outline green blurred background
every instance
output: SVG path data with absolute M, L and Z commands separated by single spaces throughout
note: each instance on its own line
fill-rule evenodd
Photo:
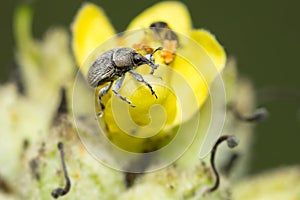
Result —
M 205 0 L 193 1 L 183 1 L 189 8 L 192 18 L 194 27 L 207 29 L 216 35 L 218 39 L 225 47 L 228 54 L 237 58 L 239 70 L 241 74 L 251 79 L 258 95 L 259 105 L 267 107 L 271 115 L 267 120 L 258 124 L 255 133 L 256 140 L 253 144 L 253 156 L 251 164 L 251 172 L 256 172 L 274 167 L 300 163 L 300 119 L 300 54 L 300 22 L 299 1 L 293 0 L 280 1 L 276 0 L 268 0 L 262 1 L 258 0 L 246 1 L 233 0 L 221 1 Z M 58 25 L 68 27 L 77 10 L 84 1 L 78 0 L 69 1 L 65 0 L 37 0 L 35 1 L 25 1 L 31 3 L 35 9 L 33 29 L 34 36 L 40 38 L 49 27 Z M 16 65 L 14 61 L 14 55 L 15 46 L 12 31 L 12 19 L 14 8 L 23 1 L 12 0 L 1 2 L 0 13 L 1 34 L 0 41 L 0 79 L 1 83 L 11 79 L 16 70 Z M 135 16 L 146 8 L 159 1 L 123 0 L 99 1 L 93 0 L 105 10 L 118 32 L 124 31 L 127 25 Z

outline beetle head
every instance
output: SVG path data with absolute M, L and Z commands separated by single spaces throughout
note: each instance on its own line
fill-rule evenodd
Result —
M 133 58 L 132 56 L 133 63 L 137 66 L 144 65 L 142 64 L 147 64 L 151 61 L 149 60 L 145 57 L 142 55 L 138 53 L 133 53 Z
M 152 74 L 153 74 L 155 69 L 157 69 L 158 65 L 154 63 L 154 59 L 152 54 L 144 56 L 138 53 L 134 53 L 133 57 L 133 61 L 136 67 L 137 67 L 144 64 L 148 65 L 152 68 L 151 73 Z

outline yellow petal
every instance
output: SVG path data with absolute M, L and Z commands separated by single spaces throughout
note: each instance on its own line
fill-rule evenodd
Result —
M 181 106 L 182 110 L 182 120 L 184 121 L 189 119 L 203 104 L 205 102 L 208 95 L 208 88 L 215 77 L 224 67 L 226 60 L 226 55 L 221 45 L 216 41 L 215 37 L 208 32 L 204 30 L 193 30 L 191 33 L 191 38 L 194 40 L 187 40 L 184 46 L 180 47 L 177 52 L 177 55 L 172 65 L 173 69 L 179 74 L 181 75 L 192 91 L 193 92 L 188 91 L 186 86 L 184 86 L 182 81 L 175 79 L 171 80 L 171 85 L 178 90 L 177 94 L 180 94 L 184 97 L 183 104 L 178 106 Z M 196 99 L 196 103 L 194 103 L 194 99 Z M 184 41 L 184 38 L 180 39 Z
M 127 29 L 128 30 L 147 28 L 154 22 L 161 21 L 166 22 L 169 26 L 170 28 L 176 32 L 181 33 L 185 35 L 189 35 L 192 25 L 189 13 L 185 5 L 179 2 L 167 1 L 168 2 L 163 2 L 156 4 L 153 6 L 147 9 L 135 18 L 130 24 Z
M 135 107 L 133 108 L 123 101 L 113 95 L 111 99 L 107 101 L 104 117 L 109 134 L 108 136 L 111 141 L 120 148 L 133 152 L 140 152 L 153 151 L 171 141 L 172 137 L 171 130 L 174 126 L 174 122 L 177 112 L 176 108 L 177 100 L 175 95 L 169 88 L 165 87 L 165 83 L 161 80 L 150 75 L 144 75 L 145 80 L 151 84 L 158 98 L 157 99 L 152 95 L 148 87 L 141 83 L 139 83 L 131 78 L 127 79 L 120 90 L 120 94 L 130 100 Z M 158 141 L 162 141 L 162 143 L 158 145 Z
M 211 58 L 215 65 L 217 70 L 220 71 L 224 68 L 226 61 L 226 54 L 223 48 L 216 39 L 214 35 L 207 31 L 202 29 L 198 30 L 193 30 L 190 35 L 192 39 L 193 39 L 202 46 Z
M 173 69 L 182 76 L 182 80 L 172 77 L 171 82 L 172 87 L 178 92 L 176 92 L 182 100 L 182 104 L 178 105 L 182 111 L 182 117 L 180 116 L 177 117 L 176 123 L 181 123 L 181 117 L 183 121 L 189 120 L 193 114 L 202 106 L 205 101 L 207 97 L 208 91 L 208 87 L 207 83 L 205 79 L 199 71 L 187 60 L 182 57 L 177 56 L 174 61 Z
M 72 38 L 72 46 L 75 57 L 77 63 L 80 67 L 83 65 L 84 61 L 92 50 L 93 50 L 100 44 L 115 34 L 115 30 L 111 25 L 103 10 L 95 5 L 90 3 L 85 3 L 82 7 L 78 12 L 72 24 L 71 29 L 73 37 Z M 85 74 L 87 73 L 87 69 L 83 69 L 83 73 Z

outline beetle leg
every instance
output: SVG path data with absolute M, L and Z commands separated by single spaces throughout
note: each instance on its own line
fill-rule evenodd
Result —
M 118 92 L 120 89 L 122 85 L 125 78 L 125 75 L 122 76 L 122 77 L 115 82 L 115 84 L 113 84 L 112 89 L 112 90 L 116 96 L 127 103 L 133 107 L 136 107 L 134 106 L 133 106 L 131 102 L 125 97 L 121 96 Z
M 131 75 L 136 81 L 144 83 L 151 91 L 152 95 L 153 95 L 157 98 L 156 99 L 158 98 L 155 92 L 152 87 L 149 83 L 145 81 L 141 74 L 137 73 L 133 72 L 135 71 L 130 70 L 129 72 Z
M 153 51 L 150 56 L 150 62 L 147 64 L 152 68 L 150 74 L 153 75 L 155 70 L 157 69 L 159 65 L 154 63 L 154 59 L 153 54 L 159 50 L 163 50 L 163 47 L 159 47 Z
M 106 108 L 105 107 L 102 101 L 102 96 L 103 96 L 108 93 L 108 92 L 112 86 L 113 82 L 112 80 L 109 84 L 99 90 L 98 95 L 99 104 L 100 104 L 102 111 Z
M 150 62 L 147 64 L 151 67 L 151 71 L 150 74 L 153 75 L 155 70 L 158 68 L 158 65 L 154 64 Z

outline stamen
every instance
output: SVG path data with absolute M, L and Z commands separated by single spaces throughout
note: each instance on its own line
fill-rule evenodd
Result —
M 238 145 L 238 139 L 233 135 L 224 135 L 220 137 L 219 138 L 213 147 L 211 154 L 210 162 L 214 173 L 216 178 L 216 180 L 214 186 L 213 186 L 206 191 L 206 193 L 210 193 L 218 189 L 220 182 L 220 177 L 215 165 L 215 159 L 216 151 L 218 147 L 223 141 L 227 141 L 227 144 L 229 148 L 233 148 Z
M 55 189 L 51 192 L 52 197 L 54 198 L 58 198 L 58 197 L 66 195 L 70 190 L 71 186 L 71 182 L 69 177 L 67 171 L 65 163 L 64 156 L 63 143 L 61 142 L 58 143 L 58 148 L 60 152 L 62 166 L 66 183 L 65 187 L 63 188 L 60 187 Z
M 268 111 L 264 108 L 259 108 L 254 111 L 252 115 L 248 116 L 245 116 L 240 113 L 234 105 L 233 103 L 232 103 L 228 105 L 228 108 L 237 119 L 244 122 L 258 122 L 263 120 L 267 118 L 268 116 Z

